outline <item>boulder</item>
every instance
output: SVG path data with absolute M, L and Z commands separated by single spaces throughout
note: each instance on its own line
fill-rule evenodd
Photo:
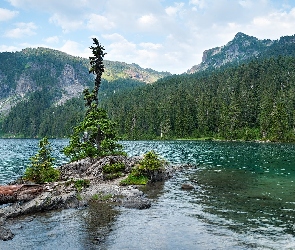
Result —
M 14 235 L 11 231 L 11 230 L 6 228 L 2 226 L 0 226 L 0 240 L 5 241 L 7 241 L 13 239 Z
M 186 190 L 190 190 L 194 189 L 194 186 L 190 183 L 184 183 L 183 185 L 182 183 L 181 189 Z

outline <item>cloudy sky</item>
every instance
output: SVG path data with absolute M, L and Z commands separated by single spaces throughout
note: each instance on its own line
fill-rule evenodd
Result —
M 90 53 L 89 47 L 92 43 L 91 37 L 96 37 L 105 48 L 107 53 L 105 59 L 139 64 L 141 67 L 174 73 L 183 73 L 193 66 L 201 62 L 202 54 L 204 50 L 223 45 L 232 40 L 237 32 L 242 32 L 260 39 L 278 39 L 282 36 L 295 34 L 295 0 L 140 0 L 0 0 L 0 51 L 17 51 L 27 47 L 47 47 L 57 49 L 76 56 L 88 57 Z

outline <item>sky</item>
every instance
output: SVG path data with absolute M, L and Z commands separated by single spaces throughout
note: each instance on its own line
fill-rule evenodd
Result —
M 184 73 L 194 65 L 201 63 L 204 50 L 225 45 L 234 38 L 235 34 L 239 32 L 262 39 L 270 39 L 275 40 L 283 36 L 295 34 L 295 0 L 164 0 L 0 0 L 0 52 L 9 51 L 19 51 L 25 48 L 45 47 L 59 50 L 75 56 L 88 58 L 91 54 L 92 37 L 96 37 L 104 47 L 107 54 L 104 59 L 129 63 L 135 63 L 144 68 L 151 68 L 158 71 L 166 71 L 176 74 Z

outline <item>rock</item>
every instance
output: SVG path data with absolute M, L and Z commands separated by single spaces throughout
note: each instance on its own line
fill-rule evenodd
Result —
M 130 197 L 132 198 L 127 198 L 122 200 L 122 206 L 126 208 L 139 209 L 147 209 L 151 207 L 151 201 L 149 199 L 137 197 Z
M 182 183 L 181 189 L 186 190 L 190 190 L 194 189 L 194 186 L 190 183 L 184 183 L 183 185 Z
M 129 173 L 134 165 L 140 161 L 141 157 L 130 157 L 119 155 L 117 156 L 108 156 L 100 158 L 94 159 L 87 158 L 61 166 L 59 169 L 61 174 L 60 176 L 61 180 L 78 179 L 90 179 L 103 180 L 103 176 L 102 171 L 103 166 L 107 164 L 113 164 L 119 162 L 124 163 L 125 167 L 125 173 Z
M 13 239 L 14 235 L 11 231 L 11 230 L 6 228 L 2 226 L 0 226 L 0 240 L 5 241 L 7 241 Z

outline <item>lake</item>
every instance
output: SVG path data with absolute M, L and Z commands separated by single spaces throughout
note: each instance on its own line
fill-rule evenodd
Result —
M 136 210 L 95 203 L 84 209 L 71 209 L 22 217 L 11 223 L 11 229 L 16 235 L 12 241 L 0 242 L 0 249 L 295 249 L 295 145 L 291 144 L 195 141 L 123 141 L 122 143 L 129 156 L 140 155 L 150 150 L 154 150 L 167 160 L 174 164 L 189 163 L 195 165 L 180 172 L 164 183 L 145 188 L 148 197 L 153 199 L 152 208 L 145 210 Z M 28 158 L 34 155 L 38 149 L 38 140 L 18 139 L 2 139 L 0 143 L 0 184 L 6 184 L 20 176 L 29 162 Z M 58 166 L 68 161 L 59 151 L 67 144 L 67 140 L 51 140 Z M 181 185 L 186 182 L 192 183 L 196 189 L 189 191 L 181 191 Z

